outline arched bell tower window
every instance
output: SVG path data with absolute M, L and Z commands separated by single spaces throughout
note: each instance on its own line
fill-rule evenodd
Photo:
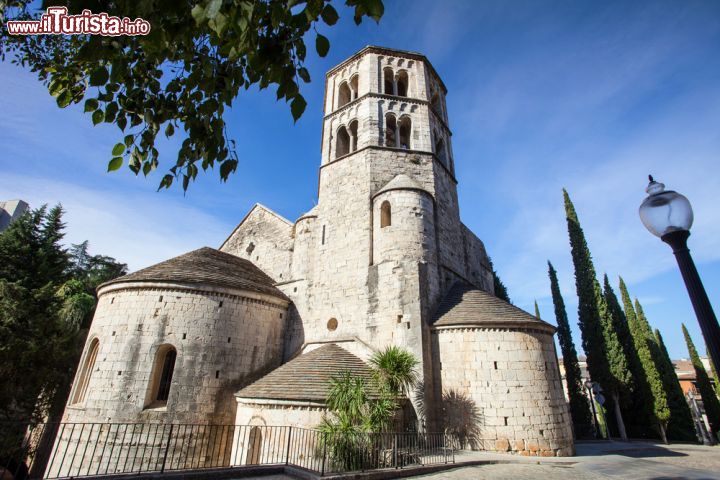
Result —
M 350 102 L 352 98 L 352 93 L 350 88 L 347 82 L 341 82 L 338 92 L 338 108 L 342 107 Z
M 435 153 L 442 164 L 447 167 L 447 154 L 444 140 L 436 131 L 435 136 Z
M 399 147 L 405 149 L 411 149 L 411 121 L 410 117 L 405 116 L 400 119 L 399 128 Z
M 348 154 L 350 151 L 350 144 L 351 140 L 347 130 L 345 126 L 341 126 L 337 131 L 336 140 L 336 153 L 335 158 L 338 158 Z
M 392 69 L 387 67 L 383 70 L 384 84 L 384 88 L 383 93 L 390 95 L 395 95 L 394 82 L 394 73 Z
M 166 405 L 169 395 L 177 354 L 176 349 L 171 345 L 161 345 L 156 354 L 150 381 L 148 398 L 146 403 L 150 408 L 162 407 Z
M 408 79 L 408 75 L 406 71 L 403 70 L 398 73 L 396 80 L 396 95 L 404 97 L 408 97 L 408 86 L 409 82 Z
M 89 384 L 99 349 L 99 341 L 96 337 L 90 344 L 85 359 L 76 387 L 71 403 L 72 404 L 82 404 L 85 400 Z
M 384 201 L 381 205 L 381 209 L 380 227 L 383 228 L 391 225 L 392 221 L 391 214 L 391 206 L 389 201 Z
M 394 115 L 388 112 L 385 117 L 385 146 L 390 147 L 397 147 L 397 123 L 396 119 Z
M 352 120 L 349 125 L 349 134 L 350 138 L 349 151 L 353 152 L 357 150 L 358 138 L 358 120 Z
M 358 98 L 359 92 L 359 76 L 356 74 L 351 78 L 350 83 L 351 96 L 352 100 L 356 100 Z

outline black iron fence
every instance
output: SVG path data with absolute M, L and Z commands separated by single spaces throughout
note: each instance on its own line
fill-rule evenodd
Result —
M 251 465 L 292 465 L 323 474 L 448 463 L 454 463 L 454 449 L 444 434 L 394 433 L 323 433 L 316 430 L 285 426 L 118 423 L 75 423 L 39 424 L 31 427 L 14 423 L 0 425 L 0 479 L 7 479 L 88 477 L 126 473 L 162 473 L 168 471 L 239 467 Z

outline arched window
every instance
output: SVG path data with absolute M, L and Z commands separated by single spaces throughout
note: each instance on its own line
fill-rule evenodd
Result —
M 99 349 L 99 340 L 96 338 L 91 342 L 86 355 L 84 363 L 76 384 L 76 388 L 72 399 L 71 404 L 82 404 L 85 400 L 89 384 Z
M 335 158 L 338 158 L 342 156 L 347 155 L 350 151 L 350 137 L 347 130 L 345 126 L 341 126 L 337 131 L 336 148 L 336 153 Z
M 381 212 L 380 227 L 383 228 L 389 226 L 391 226 L 392 222 L 391 215 L 391 206 L 388 201 L 384 201 L 381 205 Z
M 396 80 L 396 93 L 398 96 L 407 97 L 408 95 L 408 86 L 409 82 L 408 79 L 408 75 L 406 71 L 403 70 L 398 73 Z
M 390 95 L 395 95 L 394 82 L 394 74 L 392 68 L 387 67 L 383 70 L 384 82 L 384 93 Z
M 349 130 L 350 142 L 349 149 L 351 153 L 357 150 L 358 132 L 358 120 L 353 120 L 349 125 Z
M 338 108 L 343 106 L 350 102 L 352 98 L 352 96 L 350 88 L 346 82 L 342 82 L 339 88 L 338 95 Z
M 397 124 L 395 116 L 389 113 L 385 117 L 385 146 L 390 147 L 397 147 Z
M 176 349 L 171 345 L 162 345 L 157 351 L 151 377 L 149 392 L 149 397 L 147 403 L 149 407 L 160 407 L 166 405 L 169 395 L 177 354 Z
M 444 141 L 442 137 L 435 132 L 435 153 L 443 165 L 447 166 L 447 154 Z
M 399 128 L 399 147 L 405 149 L 411 149 L 411 120 L 409 117 L 405 116 L 400 119 Z
M 255 465 L 260 463 L 262 452 L 262 432 L 260 427 L 254 426 L 250 431 L 248 441 L 248 445 L 246 459 L 246 465 Z
M 359 92 L 359 75 L 355 75 L 351 78 L 350 83 L 350 88 L 352 95 L 352 100 L 356 100 L 358 98 Z

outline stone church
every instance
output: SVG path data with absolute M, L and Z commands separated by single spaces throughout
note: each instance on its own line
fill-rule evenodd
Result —
M 63 420 L 69 422 L 120 422 L 316 426 L 322 419 L 329 378 L 345 369 L 366 376 L 368 357 L 391 344 L 410 350 L 420 362 L 421 387 L 413 398 L 405 428 L 434 432 L 463 426 L 469 432 L 466 447 L 530 455 L 572 455 L 574 450 L 568 409 L 560 383 L 552 326 L 494 296 L 491 267 L 482 241 L 461 222 L 445 85 L 427 58 L 421 54 L 371 46 L 362 50 L 327 72 L 317 205 L 293 221 L 257 203 L 218 249 L 204 247 L 101 285 L 96 312 Z

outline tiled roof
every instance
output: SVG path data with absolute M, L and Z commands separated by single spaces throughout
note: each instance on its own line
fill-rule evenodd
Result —
M 354 375 L 363 377 L 370 387 L 369 392 L 374 397 L 376 393 L 372 386 L 370 368 L 361 359 L 335 344 L 328 344 L 297 357 L 274 370 L 257 381 L 237 392 L 235 396 L 243 398 L 324 402 L 328 395 L 331 377 L 339 375 L 342 371 L 349 371 Z
M 280 290 L 275 287 L 272 279 L 250 261 L 209 247 L 198 249 L 124 276 L 117 278 L 105 283 L 101 287 L 113 284 L 128 282 L 175 282 L 187 284 L 207 284 L 220 287 L 235 288 L 247 291 L 270 294 L 284 299 L 288 298 Z
M 416 181 L 410 177 L 404 174 L 398 174 L 379 190 L 376 192 L 374 196 L 380 195 L 382 193 L 393 190 L 415 190 L 427 192 L 427 190 L 423 187 Z
M 489 293 L 468 285 L 456 283 L 441 302 L 435 315 L 434 326 L 445 326 L 478 325 L 492 327 L 536 327 L 555 330 L 553 326 Z

